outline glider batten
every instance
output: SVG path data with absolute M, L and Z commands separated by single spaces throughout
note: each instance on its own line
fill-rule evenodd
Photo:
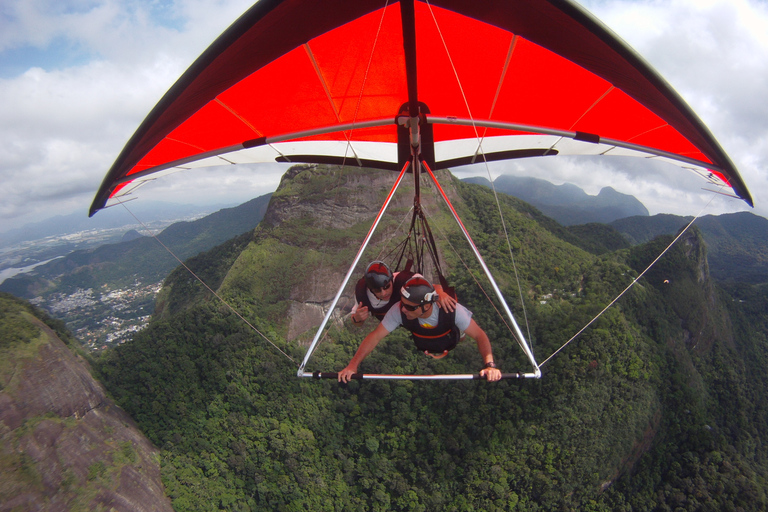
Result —
M 325 0 L 321 2 L 297 2 L 289 0 L 262 0 L 257 2 L 237 20 L 202 53 L 153 108 L 123 149 L 101 184 L 89 211 L 89 217 L 104 206 L 111 195 L 117 192 L 114 187 L 115 180 L 125 177 L 143 157 L 147 155 L 164 137 L 203 106 L 229 87 L 250 73 L 309 40 L 336 27 L 339 19 L 343 22 L 355 19 L 382 6 L 378 0 L 357 0 L 350 4 L 345 0 Z M 268 45 L 259 44 L 268 40 Z

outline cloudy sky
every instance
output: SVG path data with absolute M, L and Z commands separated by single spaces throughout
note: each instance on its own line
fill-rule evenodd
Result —
M 48 217 L 80 211 L 85 216 L 101 180 L 132 133 L 163 94 L 206 47 L 252 3 L 248 0 L 0 0 L 0 232 Z M 755 198 L 755 214 L 768 216 L 768 3 L 764 0 L 586 0 L 581 3 L 644 56 L 696 111 L 734 161 Z M 742 202 L 703 192 L 701 180 L 675 167 L 649 165 L 638 159 L 558 159 L 520 161 L 504 167 L 504 173 L 544 176 L 556 183 L 573 182 L 593 195 L 606 185 L 639 198 L 652 213 L 698 214 L 707 204 L 706 215 L 750 209 Z M 169 175 L 142 188 L 141 199 L 173 198 L 177 202 L 234 204 L 274 190 L 282 168 L 275 166 L 274 171 L 256 181 L 252 169 L 228 167 L 226 173 L 214 170 L 188 171 L 184 179 Z M 483 175 L 487 170 L 473 167 L 470 172 Z M 494 176 L 503 170 L 498 166 L 490 168 Z

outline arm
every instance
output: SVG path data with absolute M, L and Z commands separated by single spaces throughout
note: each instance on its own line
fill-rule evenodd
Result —
M 359 327 L 366 321 L 369 315 L 369 311 L 367 306 L 364 306 L 362 302 L 355 305 L 352 311 L 350 316 L 353 324 Z
M 469 326 L 465 331 L 465 333 L 475 340 L 484 364 L 494 361 L 491 344 L 487 335 L 472 318 L 469 325 Z M 485 376 L 488 381 L 497 381 L 501 379 L 501 371 L 496 368 L 485 368 L 480 371 L 480 376 Z
M 338 381 L 346 383 L 351 379 L 351 375 L 357 372 L 358 366 L 365 358 L 389 332 L 380 323 L 361 343 L 357 351 L 347 366 L 342 371 L 338 373 Z

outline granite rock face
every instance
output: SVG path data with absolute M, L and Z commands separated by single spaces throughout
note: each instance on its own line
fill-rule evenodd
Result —
M 0 511 L 43 511 L 98 510 L 131 511 L 171 511 L 172 507 L 161 483 L 158 451 L 139 430 L 131 418 L 107 397 L 102 386 L 91 376 L 86 362 L 67 347 L 49 327 L 27 311 L 13 311 L 3 308 L 2 315 L 12 315 L 16 321 L 27 321 L 39 330 L 39 337 L 22 342 L 0 343 L 0 494 Z
M 346 169 L 335 166 L 308 164 L 294 166 L 283 175 L 280 185 L 273 195 L 261 226 L 256 229 L 270 230 L 270 235 L 283 244 L 304 252 L 348 254 L 348 258 L 340 262 L 324 256 L 313 260 L 314 270 L 298 283 L 288 278 L 282 280 L 280 285 L 290 288 L 286 302 L 286 340 L 291 341 L 304 334 L 314 334 L 314 329 L 321 323 L 356 252 L 386 199 L 398 175 L 389 171 L 366 169 Z M 388 227 L 384 221 L 378 226 L 363 260 L 358 264 L 359 272 L 353 276 L 331 319 L 338 322 L 350 311 L 355 302 L 354 285 L 362 275 L 368 262 L 385 257 L 376 255 L 370 248 L 378 243 L 391 249 L 405 238 L 410 221 L 415 189 L 413 174 L 407 174 L 393 197 L 384 218 L 395 219 Z M 448 211 L 430 177 L 423 171 L 420 181 L 420 203 L 428 215 L 442 215 L 448 218 Z M 436 175 L 441 187 L 453 204 L 461 203 L 454 178 L 446 171 L 438 171 Z M 269 280 L 268 275 L 249 270 L 247 279 Z M 426 273 L 429 279 L 435 279 L 428 262 Z M 349 235 L 356 228 L 356 234 Z

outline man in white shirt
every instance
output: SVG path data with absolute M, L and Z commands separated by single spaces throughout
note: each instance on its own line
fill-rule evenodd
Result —
M 471 312 L 457 303 L 454 312 L 448 312 L 436 306 L 437 294 L 434 287 L 418 273 L 405 283 L 400 292 L 401 296 L 399 304 L 392 307 L 381 322 L 362 342 L 349 364 L 338 375 L 338 381 L 346 384 L 357 371 L 359 365 L 384 337 L 401 325 L 410 331 L 417 347 L 428 355 L 437 358 L 444 357 L 458 342 L 465 334 L 474 339 L 485 364 L 480 374 L 490 381 L 501 380 L 501 373 L 494 363 L 491 345 L 487 335 L 471 317 Z

